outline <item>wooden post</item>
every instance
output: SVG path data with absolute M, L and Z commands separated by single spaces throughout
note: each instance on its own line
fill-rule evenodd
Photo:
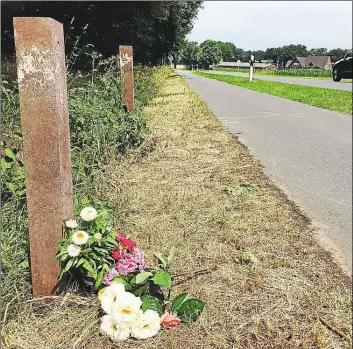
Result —
M 120 62 L 121 73 L 122 79 L 122 100 L 123 104 L 126 104 L 128 112 L 134 110 L 134 93 L 133 70 L 133 55 L 132 46 L 119 46 Z
M 49 295 L 57 282 L 57 278 L 59 274 L 59 266 L 55 259 L 57 251 L 56 244 L 62 237 L 63 221 L 73 217 L 73 199 L 68 108 L 63 26 L 58 22 L 50 18 L 36 17 L 14 18 L 14 29 L 21 114 L 21 125 L 24 143 L 24 159 L 26 179 L 26 189 L 30 246 L 31 269 L 33 293 L 37 295 Z

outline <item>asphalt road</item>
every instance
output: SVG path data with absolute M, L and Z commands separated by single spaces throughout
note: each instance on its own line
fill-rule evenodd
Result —
M 256 75 L 255 71 L 254 79 L 279 82 L 290 84 L 319 87 L 324 88 L 344 90 L 348 91 L 352 91 L 352 83 L 346 80 L 342 80 L 339 82 L 335 82 L 331 80 L 314 79 L 310 79 L 290 77 L 274 76 Z M 249 77 L 249 73 L 218 71 L 204 71 L 207 73 L 222 75 L 227 75 L 243 77 Z
M 206 102 L 212 111 L 229 131 L 238 136 L 241 142 L 249 147 L 251 151 L 265 165 L 265 171 L 273 181 L 283 189 L 290 199 L 296 202 L 319 229 L 322 244 L 334 248 L 334 256 L 340 258 L 339 262 L 351 273 L 352 257 L 352 117 L 285 99 L 249 90 L 222 82 L 197 76 L 181 70 L 180 74 L 194 91 Z

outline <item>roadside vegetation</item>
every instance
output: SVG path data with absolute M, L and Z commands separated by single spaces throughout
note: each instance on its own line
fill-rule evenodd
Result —
M 261 166 L 241 143 L 224 129 L 208 109 L 205 103 L 175 74 L 170 74 L 158 96 L 144 108 L 141 119 L 146 121 L 150 130 L 138 147 L 130 147 L 123 157 L 113 157 L 94 178 L 97 188 L 87 184 L 85 189 L 103 201 L 114 203 L 115 227 L 132 234 L 149 256 L 156 245 L 164 255 L 174 246 L 176 251 L 172 268 L 176 287 L 172 290 L 173 296 L 187 289 L 192 294 L 205 300 L 207 305 L 199 321 L 192 326 L 181 325 L 171 332 L 161 331 L 159 335 L 143 342 L 128 340 L 122 344 L 109 342 L 107 338 L 98 335 L 98 313 L 100 306 L 96 297 L 82 297 L 72 293 L 57 297 L 50 305 L 25 301 L 16 305 L 16 310 L 3 327 L 3 347 L 9 349 L 45 349 L 172 348 L 208 349 L 223 348 L 349 348 L 351 339 L 351 282 L 315 241 L 308 221 L 265 176 Z M 152 82 L 147 75 L 145 89 L 149 89 L 158 73 L 160 82 L 168 71 L 156 69 Z M 17 238 L 24 239 L 24 232 Z
M 240 77 L 225 75 L 212 74 L 201 72 L 194 72 L 194 74 L 200 76 L 225 82 L 234 85 L 260 92 L 266 93 L 277 96 L 304 103 L 310 105 L 327 109 L 347 114 L 352 114 L 352 91 L 346 91 L 299 85 L 260 80 L 255 80 L 249 83 L 248 79 Z
M 121 101 L 121 78 L 116 66 L 116 57 L 96 62 L 96 68 L 90 72 L 69 74 L 68 85 L 72 166 L 74 186 L 74 194 L 76 198 L 88 197 L 93 201 L 100 201 L 102 193 L 100 184 L 105 175 L 105 168 L 108 163 L 138 147 L 142 144 L 148 130 L 146 122 L 142 115 L 142 111 L 149 101 L 154 97 L 170 70 L 168 67 L 139 67 L 134 70 L 135 88 L 135 111 L 127 113 Z M 19 98 L 15 71 L 9 63 L 2 75 L 2 102 L 1 106 L 2 118 L 1 164 L 2 180 L 1 202 L 2 206 L 1 229 L 1 253 L 2 273 L 1 278 L 2 312 L 9 319 L 16 311 L 18 304 L 29 298 L 31 289 L 28 257 L 29 251 L 23 158 L 22 139 L 20 124 Z M 111 206 L 115 206 L 114 201 Z
M 254 74 L 257 75 L 280 76 L 292 77 L 301 78 L 308 78 L 323 79 L 332 80 L 332 71 L 325 69 L 290 69 L 268 70 L 264 70 L 256 69 L 256 63 L 255 68 Z M 242 68 L 242 69 L 226 67 L 216 67 L 215 70 L 219 71 L 232 72 L 249 73 L 249 69 L 247 67 L 246 69 Z

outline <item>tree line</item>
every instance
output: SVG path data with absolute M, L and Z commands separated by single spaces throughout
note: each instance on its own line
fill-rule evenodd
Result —
M 14 57 L 13 17 L 28 17 L 32 16 L 45 17 L 50 17 L 64 24 L 65 46 L 67 56 L 75 55 L 79 56 L 76 61 L 77 65 L 84 65 L 92 51 L 98 52 L 105 57 L 117 54 L 119 45 L 132 45 L 134 50 L 134 59 L 135 63 L 152 64 L 158 64 L 161 60 L 177 54 L 186 36 L 192 29 L 194 20 L 199 10 L 202 6 L 202 1 L 88 1 L 4 1 L 1 7 L 1 39 L 2 57 Z
M 310 55 L 315 56 L 330 56 L 333 62 L 337 61 L 342 58 L 349 50 L 340 48 L 329 50 L 325 48 L 315 48 L 309 49 L 304 45 L 289 45 L 273 48 L 267 48 L 266 50 L 246 51 L 237 47 L 233 43 L 211 40 L 206 40 L 199 45 L 197 42 L 185 40 L 180 47 L 180 50 L 178 54 L 178 62 L 187 66 L 196 65 L 207 67 L 210 65 L 219 63 L 222 60 L 226 62 L 235 62 L 239 61 L 246 62 L 250 60 L 250 56 L 254 55 L 256 61 L 272 61 L 279 66 L 284 66 L 288 60 L 293 60 L 295 57 L 300 56 L 305 57 Z

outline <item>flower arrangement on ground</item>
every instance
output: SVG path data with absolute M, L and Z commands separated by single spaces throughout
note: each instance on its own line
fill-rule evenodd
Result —
M 172 276 L 170 272 L 170 266 L 174 253 L 173 248 L 165 259 L 160 253 L 154 253 L 157 262 L 155 266 L 148 266 L 145 259 L 144 251 L 138 247 L 137 243 L 120 231 L 115 231 L 109 227 L 109 211 L 105 208 L 99 212 L 93 207 L 86 207 L 81 210 L 79 219 L 65 222 L 67 229 L 64 237 L 57 246 L 61 249 L 56 256 L 61 264 L 61 270 L 60 279 L 68 273 L 73 279 L 77 279 L 77 275 L 85 275 L 93 280 L 92 288 L 98 293 L 98 297 L 103 313 L 100 329 L 101 333 L 108 335 L 114 341 L 124 340 L 132 337 L 138 339 L 145 339 L 156 335 L 161 328 L 175 328 L 181 322 L 195 322 L 203 311 L 205 303 L 198 299 L 189 297 L 186 292 L 180 294 L 171 301 L 172 285 Z

